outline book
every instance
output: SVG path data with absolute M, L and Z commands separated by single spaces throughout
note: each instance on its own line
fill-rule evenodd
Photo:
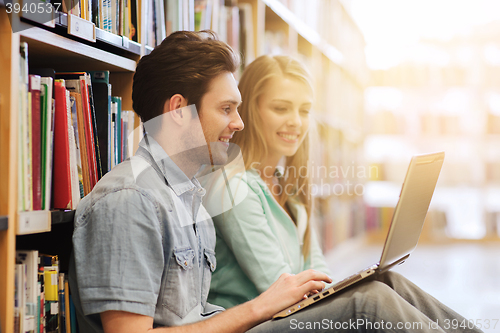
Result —
M 58 266 L 45 266 L 44 269 L 45 302 L 45 329 L 47 333 L 54 333 L 58 332 L 59 326 L 59 320 L 58 316 L 59 312 L 59 304 L 58 281 Z
M 66 333 L 71 333 L 71 328 L 72 320 L 70 310 L 70 302 L 69 298 L 70 294 L 69 289 L 69 284 L 67 279 L 65 279 L 64 282 L 64 291 L 65 317 L 65 322 L 66 326 L 65 329 Z
M 25 312 L 26 306 L 26 264 L 17 263 L 15 267 L 15 280 L 14 303 L 14 332 L 25 332 L 24 327 L 24 323 L 26 311 Z
M 66 90 L 66 100 L 68 128 L 68 135 L 70 164 L 71 186 L 72 205 L 71 209 L 75 209 L 80 199 L 80 188 L 78 178 L 78 174 L 77 153 L 76 148 L 75 135 L 74 130 L 72 124 L 71 117 L 70 94 L 68 90 Z
M 59 307 L 58 311 L 59 331 L 61 333 L 66 333 L 66 321 L 65 323 L 66 315 L 65 296 L 64 277 L 64 273 L 59 273 L 58 276 L 58 291 Z
M 96 135 L 99 146 L 99 154 L 102 167 L 102 176 L 111 169 L 111 156 L 110 152 L 111 132 L 111 86 L 109 83 L 109 71 L 93 71 L 95 72 L 90 72 L 92 85 L 93 99 L 96 127 L 97 125 Z
M 52 99 L 53 91 L 53 77 L 41 77 L 41 83 L 42 87 L 41 92 L 41 111 L 42 123 L 41 132 L 42 136 L 41 141 L 41 148 L 42 156 L 41 160 L 42 198 L 42 209 L 47 211 L 50 207 L 51 200 L 52 170 L 52 158 L 53 136 L 53 119 L 54 121 L 52 104 L 53 98 Z
M 94 137 L 94 132 L 93 119 L 92 112 L 90 106 L 89 92 L 87 82 L 87 73 L 84 73 L 80 78 L 82 101 L 84 116 L 86 127 L 86 138 L 88 143 L 87 148 L 89 158 L 90 166 L 91 186 L 94 187 L 98 180 L 97 165 L 96 151 Z
M 78 174 L 78 180 L 79 186 L 80 198 L 83 198 L 85 194 L 84 187 L 84 176 L 83 171 L 84 165 L 82 165 L 82 159 L 83 161 L 80 142 L 84 143 L 80 139 L 79 125 L 77 119 L 77 104 L 76 97 L 77 99 L 76 93 L 70 92 L 69 100 L 70 104 L 71 114 L 71 125 L 73 129 L 76 151 L 76 159 Z
M 103 172 L 101 156 L 100 151 L 100 145 L 97 133 L 98 133 L 98 128 L 95 107 L 94 96 L 91 77 L 89 73 L 85 73 L 85 83 L 86 81 L 88 91 L 89 107 L 90 114 L 92 126 L 92 131 L 94 150 L 95 162 L 96 166 L 96 170 L 97 182 L 103 176 Z
M 24 265 L 25 267 L 23 282 L 25 300 L 24 304 L 25 310 L 23 324 L 23 332 L 34 331 L 36 327 L 36 320 L 38 311 L 38 251 L 34 250 L 28 251 L 16 250 L 16 261 Z
M 115 106 L 115 113 L 114 140 L 114 148 L 113 146 L 114 153 L 114 157 L 115 165 L 119 164 L 122 160 L 121 149 L 122 144 L 121 125 L 121 105 L 122 101 L 121 97 L 116 96 L 112 96 L 111 99 L 112 102 Z
M 31 96 L 31 152 L 32 178 L 31 177 L 32 185 L 32 197 L 33 201 L 32 208 L 34 210 L 42 210 L 42 199 L 41 176 L 41 109 L 40 100 L 41 80 L 40 76 L 29 74 L 29 86 L 28 90 Z
M 29 138 L 30 130 L 28 114 L 29 116 L 29 98 L 28 83 L 29 79 L 28 74 L 28 44 L 25 42 L 20 42 L 20 65 L 19 88 L 19 114 L 18 149 L 18 165 L 20 166 L 18 176 L 18 207 L 19 211 L 27 211 L 31 210 L 31 193 L 29 184 L 31 184 L 31 167 L 30 162 L 31 152 L 29 148 Z
M 137 16 L 139 12 L 138 7 L 138 0 L 128 0 L 130 1 L 129 10 L 130 14 L 129 15 L 129 31 L 128 38 L 134 42 L 138 42 L 139 29 L 138 24 L 138 18 Z
M 90 178 L 89 178 L 91 190 L 94 187 L 98 180 L 97 169 L 97 163 L 94 142 L 94 129 L 90 106 L 89 92 L 87 84 L 87 72 L 56 72 L 56 77 L 60 79 L 65 79 L 67 89 L 80 94 L 81 96 L 81 102 L 83 110 L 84 120 L 85 125 L 84 128 L 85 140 L 88 160 L 89 174 Z
M 51 68 L 33 68 L 29 70 L 31 74 L 39 75 L 41 78 L 40 104 L 41 114 L 41 170 L 42 204 L 42 210 L 48 210 L 51 206 L 52 170 L 53 158 L 53 140 L 54 118 L 54 87 L 55 71 Z
M 91 191 L 89 167 L 87 152 L 87 144 L 85 140 L 85 124 L 83 114 L 83 109 L 80 94 L 73 91 L 69 93 L 75 100 L 76 121 L 76 125 L 78 129 L 78 138 L 80 145 L 80 156 L 82 168 L 82 175 L 84 195 L 87 195 Z
M 71 294 L 69 294 L 70 312 L 70 319 L 71 329 L 71 333 L 77 333 L 76 318 L 76 311 Z
M 182 5 L 179 0 L 166 0 L 165 12 L 166 26 L 166 32 L 167 36 L 176 31 L 183 30 L 183 24 Z
M 53 200 L 53 207 L 56 209 L 73 209 L 72 199 L 70 161 L 70 149 L 69 142 L 67 109 L 65 80 L 55 80 L 55 104 L 54 137 L 53 174 L 53 190 L 52 194 Z

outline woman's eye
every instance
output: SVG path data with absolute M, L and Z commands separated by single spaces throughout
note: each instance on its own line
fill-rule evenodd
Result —
M 287 108 L 285 107 L 274 107 L 274 110 L 279 112 L 283 112 L 287 111 Z
M 305 115 L 309 115 L 310 111 L 311 110 L 301 110 L 300 112 Z

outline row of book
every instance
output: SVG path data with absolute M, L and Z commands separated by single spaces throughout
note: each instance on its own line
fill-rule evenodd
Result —
M 202 30 L 212 30 L 218 33 L 221 40 L 225 41 L 235 49 L 247 56 L 254 54 L 254 47 L 252 15 L 252 5 L 243 3 L 239 4 L 234 0 L 151 0 L 143 3 L 144 0 L 86 0 L 78 1 L 72 0 L 71 8 L 62 8 L 67 12 L 88 20 L 94 23 L 97 27 L 110 32 L 127 37 L 131 40 L 153 47 L 159 45 L 170 33 L 181 30 L 197 31 Z M 142 16 L 145 21 L 145 28 L 144 41 L 141 40 L 141 10 L 145 11 Z M 246 63 L 252 62 L 252 56 Z
M 121 97 L 111 96 L 111 85 L 109 81 L 109 72 L 56 72 L 49 68 L 28 68 L 28 44 L 23 42 L 20 46 L 19 132 L 19 188 L 18 203 L 19 211 L 58 209 L 75 209 L 80 199 L 91 191 L 99 179 L 115 165 L 127 158 L 131 153 L 132 146 L 127 139 L 134 128 L 134 115 L 132 111 L 121 111 Z
M 115 34 L 127 37 L 136 42 L 140 42 L 139 25 L 140 20 L 139 11 L 141 0 L 50 0 L 59 11 L 77 16 L 94 23 L 96 27 Z M 44 0 L 37 0 L 43 3 Z
M 35 250 L 24 251 L 19 249 L 16 253 L 14 311 L 14 333 L 77 333 L 75 309 L 69 289 L 69 284 L 65 273 L 59 272 L 58 257 L 49 255 L 40 254 Z

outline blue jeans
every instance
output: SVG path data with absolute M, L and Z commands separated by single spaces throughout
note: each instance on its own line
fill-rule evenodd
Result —
M 467 320 L 422 290 L 398 273 L 392 272 L 386 272 L 341 292 L 305 309 L 285 318 L 265 322 L 251 329 L 248 333 L 279 332 L 419 332 L 482 332 L 471 325 L 465 329 L 459 326 L 469 325 Z

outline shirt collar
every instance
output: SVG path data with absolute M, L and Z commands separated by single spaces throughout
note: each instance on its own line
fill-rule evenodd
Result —
M 195 192 L 203 195 L 205 191 L 201 186 L 197 179 L 194 177 L 190 180 L 186 175 L 168 155 L 158 142 L 150 135 L 144 134 L 144 137 L 139 144 L 139 146 L 145 149 L 151 156 L 161 172 L 166 179 L 168 184 L 178 197 L 187 192 Z

